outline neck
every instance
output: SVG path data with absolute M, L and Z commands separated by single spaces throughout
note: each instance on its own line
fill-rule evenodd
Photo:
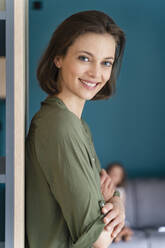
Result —
M 81 118 L 82 112 L 85 104 L 85 100 L 82 99 L 82 100 L 79 98 L 74 96 L 72 97 L 59 93 L 57 96 L 58 97 L 62 100 L 69 110 L 75 114 L 80 120 Z

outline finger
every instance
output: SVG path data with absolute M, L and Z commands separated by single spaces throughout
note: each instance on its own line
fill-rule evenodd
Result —
M 124 235 L 125 235 L 125 233 L 123 229 L 121 228 L 122 229 L 118 231 L 120 232 L 116 235 L 121 237 Z M 117 225 L 114 229 L 114 234 L 116 230 L 118 226 Z
M 116 210 L 115 212 L 113 209 L 111 210 L 105 215 L 104 219 L 104 223 L 109 224 L 110 224 L 110 222 L 116 218 L 117 218 L 118 215 L 116 214 Z
M 101 209 L 104 214 L 106 214 L 111 210 L 113 209 L 113 204 L 111 203 L 106 203 L 104 207 Z
M 100 176 L 108 175 L 105 169 L 101 169 L 100 174 Z
M 106 224 L 110 223 L 111 221 L 115 219 L 118 215 L 117 211 L 115 210 L 111 210 L 109 213 L 108 212 L 104 218 L 105 221 L 103 222 Z
M 120 232 L 120 235 L 123 236 L 125 234 L 125 230 L 122 228 Z
M 104 190 L 110 190 L 108 189 L 111 182 L 111 180 L 109 176 L 106 176 L 106 177 L 102 185 L 102 188 L 104 188 Z
M 107 174 L 106 170 L 103 168 L 102 168 L 100 173 L 103 174 Z
M 109 185 L 111 188 L 115 188 L 115 186 L 113 181 L 109 176 Z
M 107 176 L 106 172 L 103 168 L 100 173 L 100 178 L 101 186 L 103 184 Z
M 116 236 L 120 235 L 118 236 L 122 238 L 123 234 L 122 230 L 123 226 L 123 223 L 121 223 L 116 226 L 115 227 L 112 233 L 112 237 L 118 237 Z
M 105 228 L 107 231 L 114 230 L 115 226 L 119 225 L 121 222 L 121 221 L 119 216 L 115 218 L 110 222 L 109 221 L 109 225 L 108 223 Z
M 110 180 L 108 185 L 108 189 L 111 193 L 112 191 L 112 196 L 114 194 L 115 188 L 114 184 L 112 180 Z
M 116 241 L 116 239 L 120 241 L 122 238 L 122 233 L 120 232 L 116 235 L 115 239 Z

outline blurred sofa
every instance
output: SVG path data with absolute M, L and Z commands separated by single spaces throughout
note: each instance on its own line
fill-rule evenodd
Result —
M 126 221 L 133 230 L 134 234 L 131 240 L 127 242 L 121 241 L 118 243 L 113 243 L 108 247 L 113 248 L 118 248 L 116 247 L 123 248 L 165 248 L 165 187 L 165 178 L 160 179 L 156 178 L 150 179 L 136 179 L 128 180 L 126 187 Z

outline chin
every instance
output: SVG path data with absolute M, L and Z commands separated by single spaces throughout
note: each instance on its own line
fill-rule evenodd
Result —
M 90 99 L 94 98 L 94 96 L 98 93 L 96 92 L 97 93 L 84 94 L 83 95 L 83 99 L 86 100 L 92 100 Z
M 89 96 L 84 98 L 84 100 L 89 100 L 94 99 L 92 98 L 96 95 L 92 95 L 94 96 Z

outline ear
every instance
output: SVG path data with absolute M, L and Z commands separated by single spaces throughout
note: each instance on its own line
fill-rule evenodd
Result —
M 61 68 L 62 64 L 62 60 L 60 56 L 56 56 L 54 59 L 54 62 L 57 68 Z

